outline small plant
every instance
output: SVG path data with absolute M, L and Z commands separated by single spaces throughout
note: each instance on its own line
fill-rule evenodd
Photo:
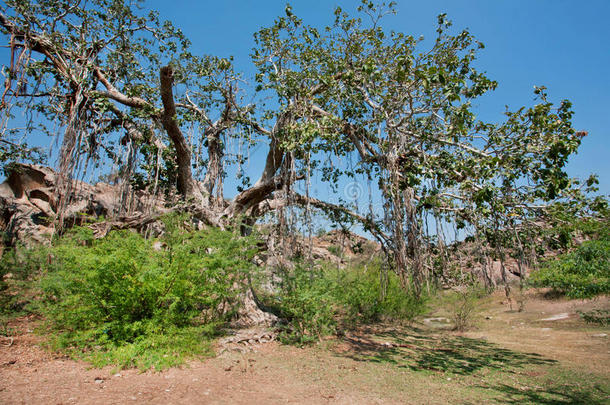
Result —
M 484 289 L 475 284 L 472 284 L 466 288 L 452 293 L 447 300 L 451 319 L 454 325 L 454 329 L 458 331 L 464 331 L 471 327 L 474 315 L 475 315 L 478 301 L 485 293 Z
M 12 328 L 8 326 L 8 322 L 4 319 L 0 319 L 0 336 L 5 337 L 10 337 L 14 335 L 16 331 Z
M 597 324 L 602 326 L 606 326 L 610 325 L 610 310 L 604 309 L 595 309 L 587 312 L 577 311 L 583 320 L 588 323 L 592 323 Z
M 329 246 L 327 250 L 333 255 L 338 257 L 342 255 L 341 254 L 342 250 L 340 246 L 332 245 L 330 246 Z

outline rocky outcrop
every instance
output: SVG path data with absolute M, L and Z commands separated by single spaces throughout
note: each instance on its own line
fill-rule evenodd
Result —
M 40 243 L 47 244 L 55 232 L 55 226 L 58 210 L 59 194 L 57 190 L 58 174 L 50 168 L 31 164 L 13 164 L 7 178 L 0 186 L 0 230 L 4 235 L 6 244 L 12 245 L 17 241 L 29 245 Z M 123 213 L 122 192 L 121 187 L 104 183 L 91 185 L 81 181 L 72 180 L 72 196 L 64 210 L 64 225 L 71 226 L 79 224 L 87 219 L 103 217 L 112 218 Z M 160 203 L 142 193 L 133 193 L 127 208 L 131 213 L 148 211 Z

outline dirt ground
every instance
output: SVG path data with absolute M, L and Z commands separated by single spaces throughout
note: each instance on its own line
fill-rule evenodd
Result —
M 134 370 L 90 369 L 87 364 L 49 353 L 40 347 L 42 338 L 32 333 L 33 321 L 21 318 L 10 325 L 14 332 L 10 338 L 4 337 L 0 340 L 0 404 L 112 404 L 135 403 L 170 404 L 332 404 L 513 403 L 610 403 L 610 328 L 587 325 L 579 317 L 576 311 L 594 308 L 609 308 L 608 298 L 589 301 L 547 300 L 534 291 L 527 294 L 525 312 L 511 311 L 498 293 L 482 302 L 473 330 L 463 333 L 426 329 L 422 323 L 409 326 L 381 325 L 364 329 L 305 348 L 287 346 L 274 342 L 258 345 L 250 352 L 226 351 L 217 357 L 160 372 L 141 372 Z

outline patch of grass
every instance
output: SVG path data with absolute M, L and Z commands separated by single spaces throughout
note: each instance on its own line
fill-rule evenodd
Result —
M 340 257 L 341 255 L 342 250 L 340 246 L 332 245 L 328 247 L 328 251 L 335 256 Z
M 385 379 L 395 378 L 399 381 L 416 381 L 424 379 L 420 384 L 441 385 L 444 399 L 437 398 L 437 403 L 479 403 L 491 400 L 495 403 L 590 404 L 607 403 L 610 385 L 605 375 L 571 369 L 557 361 L 535 353 L 528 353 L 507 349 L 481 339 L 476 339 L 445 333 L 432 335 L 428 332 L 414 328 L 392 328 L 379 331 L 369 329 L 342 339 L 335 345 L 334 356 L 359 362 L 359 373 L 366 373 L 368 369 L 373 376 L 383 373 Z M 403 395 L 413 395 L 422 390 L 415 387 L 404 390 Z M 388 387 L 391 392 L 399 387 Z M 423 397 L 418 402 L 425 402 L 427 398 Z
M 10 337 L 14 335 L 15 334 L 15 330 L 9 326 L 8 320 L 4 317 L 0 317 L 0 336 L 5 337 Z
M 484 340 L 446 334 L 436 335 L 425 334 L 417 329 L 399 331 L 389 331 L 378 333 L 367 339 L 359 339 L 345 338 L 346 342 L 350 344 L 352 349 L 347 356 L 355 360 L 388 363 L 414 371 L 432 371 L 462 375 L 470 375 L 484 369 L 505 370 L 535 365 L 550 365 L 557 362 L 534 353 L 521 353 L 500 347 Z
M 521 373 L 508 380 L 501 381 L 497 378 L 482 387 L 498 402 L 513 404 L 522 404 L 526 403 L 555 405 L 564 404 L 571 404 L 596 405 L 607 404 L 610 393 L 610 385 L 603 376 L 571 370 L 561 367 L 546 368 L 542 369 L 538 368 L 540 372 Z
M 166 330 L 158 333 L 141 335 L 132 342 L 119 344 L 108 345 L 84 350 L 78 347 L 64 346 L 73 342 L 64 340 L 65 336 L 59 336 L 51 340 L 51 347 L 68 353 L 73 357 L 88 361 L 95 367 L 101 367 L 112 365 L 118 369 L 137 368 L 143 371 L 151 369 L 158 371 L 183 364 L 187 359 L 211 357 L 213 353 L 211 342 L 211 334 L 207 333 L 205 328 L 197 327 L 186 327 Z

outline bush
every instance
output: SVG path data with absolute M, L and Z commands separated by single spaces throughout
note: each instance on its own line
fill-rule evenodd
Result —
M 359 323 L 375 322 L 382 320 L 391 320 L 398 321 L 409 320 L 425 311 L 425 297 L 416 298 L 402 288 L 396 275 L 389 273 L 385 294 L 382 288 L 380 276 L 381 267 L 377 263 L 366 267 L 358 266 L 342 270 L 331 268 L 314 269 L 298 264 L 293 271 L 284 271 L 278 295 L 266 297 L 267 306 L 274 307 L 279 314 L 288 321 L 281 339 L 290 343 L 305 343 L 314 341 L 325 335 L 335 333 L 339 326 L 352 327 Z
M 297 265 L 293 271 L 284 273 L 279 293 L 272 299 L 271 303 L 279 312 L 282 318 L 288 320 L 280 337 L 285 343 L 308 343 L 335 332 L 336 328 L 336 301 L 332 294 L 324 274 L 308 269 L 301 265 Z
M 454 325 L 454 329 L 458 331 L 464 331 L 471 327 L 479 299 L 486 295 L 486 292 L 484 288 L 476 284 L 471 284 L 461 291 L 457 291 L 448 298 L 450 316 Z
M 335 298 L 344 306 L 348 316 L 347 320 L 353 323 L 366 322 L 374 322 L 386 319 L 391 320 L 410 320 L 424 311 L 426 296 L 417 298 L 402 287 L 398 278 L 394 273 L 389 273 L 384 291 L 381 281 L 381 263 L 373 263 L 366 267 L 359 266 L 340 273 L 336 279 Z
M 230 317 L 235 305 L 236 290 L 233 285 L 241 282 L 250 266 L 252 255 L 249 241 L 215 229 L 193 232 L 183 228 L 186 217 L 173 216 L 166 219 L 166 234 L 156 243 L 130 231 L 113 231 L 104 239 L 95 240 L 90 230 L 86 228 L 75 229 L 55 243 L 50 250 L 52 259 L 40 281 L 42 299 L 38 306 L 55 335 L 52 343 L 55 348 L 83 354 L 97 365 L 116 364 L 122 367 L 136 366 L 147 368 L 152 366 L 163 367 L 179 363 L 182 356 L 208 353 L 204 339 L 214 333 L 215 327 Z
M 48 249 L 42 247 L 35 249 L 29 249 L 19 244 L 16 248 L 8 249 L 4 252 L 0 261 L 0 317 L 5 318 L 11 318 L 18 315 L 23 314 L 34 295 L 31 287 L 33 278 L 37 277 L 41 271 L 47 264 L 49 256 Z
M 597 324 L 603 326 L 610 326 L 610 310 L 606 309 L 594 309 L 586 312 L 578 311 L 577 312 L 583 320 L 588 323 L 592 323 Z
M 530 276 L 530 284 L 537 287 L 549 287 L 562 292 L 571 298 L 588 298 L 598 295 L 610 293 L 610 239 L 606 236 L 596 240 L 584 241 L 575 251 L 563 254 L 552 260 L 548 261 L 537 271 Z

